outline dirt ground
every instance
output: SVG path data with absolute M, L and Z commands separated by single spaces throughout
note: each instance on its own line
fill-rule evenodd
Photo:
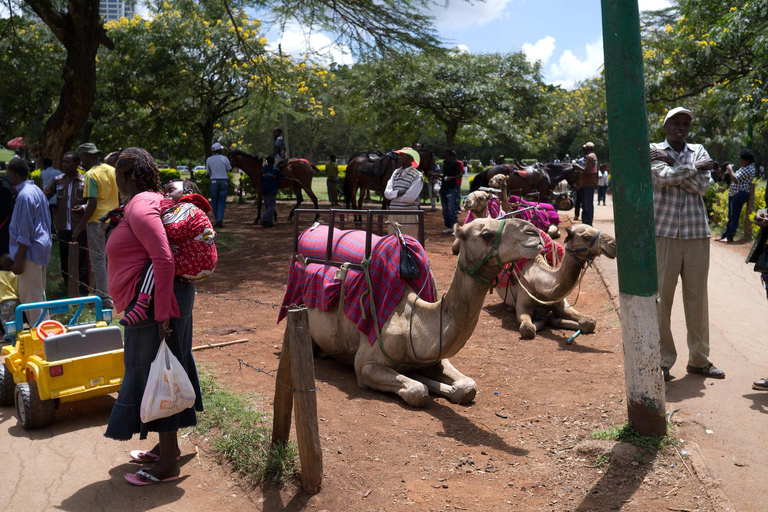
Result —
M 482 312 L 475 333 L 451 363 L 478 383 L 478 393 L 474 403 L 462 407 L 436 397 L 423 409 L 410 408 L 398 396 L 358 389 L 353 369 L 329 359 L 315 359 L 318 407 L 324 467 L 322 489 L 316 496 L 302 492 L 296 481 L 281 489 L 269 483 L 256 488 L 243 484 L 222 491 L 223 483 L 214 484 L 210 479 L 226 477 L 228 468 L 188 463 L 183 469 L 199 495 L 228 493 L 220 509 L 285 511 L 506 510 L 600 511 L 605 510 L 660 511 L 728 510 L 695 458 L 696 445 L 687 440 L 678 449 L 695 457 L 680 456 L 674 448 L 652 455 L 640 453 L 632 446 L 605 441 L 588 441 L 591 432 L 626 422 L 620 323 L 600 276 L 593 268 L 586 273 L 577 309 L 597 317 L 597 333 L 579 336 L 571 346 L 564 342 L 572 332 L 546 329 L 533 340 L 521 340 L 511 311 Z M 251 342 L 226 348 L 227 354 L 214 350 L 201 351 L 196 357 L 199 363 L 217 368 L 219 380 L 232 390 L 264 395 L 263 407 L 271 412 L 275 383 L 271 377 L 240 364 L 233 355 L 270 374 L 277 368 L 285 323 L 276 324 L 277 305 L 282 300 L 292 249 L 292 225 L 282 220 L 272 230 L 253 226 L 254 206 L 229 204 L 221 239 L 223 249 L 216 275 L 199 284 L 194 317 L 198 341 L 217 342 L 246 337 Z M 426 213 L 426 247 L 440 292 L 447 290 L 457 259 L 450 253 L 451 236 L 444 235 L 440 210 Z M 213 457 L 204 439 L 193 439 L 202 460 L 210 462 Z M 492 311 L 499 305 L 495 295 L 489 295 L 485 305 Z M 279 203 L 278 213 L 285 219 L 290 204 Z M 675 437 L 684 437 L 685 425 L 676 428 Z

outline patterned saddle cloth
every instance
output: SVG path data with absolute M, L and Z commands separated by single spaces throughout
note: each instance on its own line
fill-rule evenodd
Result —
M 544 231 L 540 230 L 540 235 L 544 243 L 544 246 L 540 253 L 544 258 L 548 265 L 555 268 L 561 263 L 565 253 L 564 247 L 560 244 L 552 240 Z M 507 264 L 499 275 L 497 287 L 505 287 L 511 284 L 515 282 L 514 272 L 520 273 L 525 265 L 530 259 L 526 258 Z
M 399 272 L 400 243 L 394 235 L 381 237 L 372 234 L 371 257 L 369 270 L 373 291 L 378 328 L 384 325 L 403 296 L 407 283 L 424 301 L 436 302 L 436 292 L 430 272 L 429 261 L 423 248 L 417 240 L 407 235 L 403 235 L 407 246 L 414 251 L 417 266 L 420 271 L 418 278 L 410 280 L 401 279 Z M 294 258 L 291 265 L 286 292 L 278 318 L 278 323 L 287 315 L 287 305 L 302 304 L 328 312 L 338 306 L 342 283 L 335 279 L 337 268 L 320 264 L 309 264 L 305 267 Z M 345 282 L 344 315 L 356 324 L 359 331 L 366 335 L 371 346 L 376 340 L 376 327 L 371 313 L 367 282 L 363 271 L 349 270 Z M 362 263 L 365 253 L 365 231 L 334 229 L 332 243 L 332 260 L 338 262 Z M 300 235 L 298 253 L 309 258 L 325 259 L 328 233 L 328 226 L 319 226 L 305 231 Z

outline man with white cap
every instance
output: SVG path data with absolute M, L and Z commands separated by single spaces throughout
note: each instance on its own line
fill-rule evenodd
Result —
M 659 322 L 661 342 L 661 363 L 665 380 L 671 380 L 670 369 L 674 364 L 677 356 L 670 324 L 672 306 L 678 278 L 682 278 L 684 307 L 687 330 L 687 341 L 689 352 L 687 371 L 712 378 L 725 378 L 725 373 L 713 365 L 710 360 L 707 280 L 709 267 L 710 235 L 707 213 L 703 198 L 708 185 L 713 162 L 703 145 L 686 143 L 693 120 L 692 111 L 677 106 L 667 113 L 663 126 L 667 136 L 664 142 L 651 144 L 653 191 L 659 300 Z
M 385 198 L 390 200 L 389 209 L 393 210 L 393 214 L 388 216 L 388 222 L 397 222 L 401 224 L 401 232 L 412 236 L 418 239 L 418 226 L 415 222 L 418 218 L 408 215 L 397 215 L 397 211 L 418 209 L 420 197 L 423 185 L 422 174 L 417 169 L 420 163 L 420 155 L 417 151 L 409 147 L 405 147 L 395 152 L 399 155 L 398 160 L 399 165 L 387 183 L 384 193 Z M 390 224 L 387 230 L 390 234 L 394 233 L 394 227 Z
M 206 159 L 206 172 L 210 179 L 210 191 L 212 212 L 214 216 L 214 227 L 223 227 L 223 219 L 225 210 L 228 187 L 228 180 L 227 171 L 233 169 L 228 158 L 222 154 L 223 146 L 218 142 L 214 142 L 211 147 L 214 154 Z

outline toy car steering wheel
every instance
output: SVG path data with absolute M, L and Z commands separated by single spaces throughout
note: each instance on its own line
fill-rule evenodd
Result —
M 54 320 L 46 320 L 41 322 L 36 329 L 36 332 L 39 339 L 43 340 L 50 336 L 61 334 L 67 331 L 65 327 L 62 323 Z

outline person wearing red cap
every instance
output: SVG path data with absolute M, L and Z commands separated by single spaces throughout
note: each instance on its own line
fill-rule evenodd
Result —
M 712 378 L 725 378 L 725 373 L 713 365 L 709 358 L 710 353 L 707 285 L 710 249 L 708 217 L 703 197 L 708 185 L 713 161 L 702 145 L 686 143 L 693 119 L 692 111 L 678 106 L 667 113 L 663 126 L 667 136 L 664 142 L 651 144 L 650 148 L 655 226 L 659 305 L 659 320 L 661 351 L 661 364 L 665 381 L 671 380 L 670 370 L 676 361 L 677 355 L 671 329 L 671 311 L 678 279 L 682 278 L 684 307 L 687 331 L 687 342 L 689 351 L 687 371 Z
M 397 151 L 399 167 L 396 169 L 386 185 L 384 196 L 391 201 L 389 207 L 393 212 L 405 210 L 416 210 L 419 206 L 419 200 L 423 186 L 422 175 L 417 169 L 420 163 L 420 155 L 417 151 L 409 147 L 405 147 Z M 414 223 L 416 219 L 414 216 L 393 214 L 388 216 L 388 222 L 397 222 L 401 224 L 401 232 L 412 236 L 418 239 L 418 224 Z M 394 233 L 394 228 L 391 224 L 388 229 L 389 234 Z

